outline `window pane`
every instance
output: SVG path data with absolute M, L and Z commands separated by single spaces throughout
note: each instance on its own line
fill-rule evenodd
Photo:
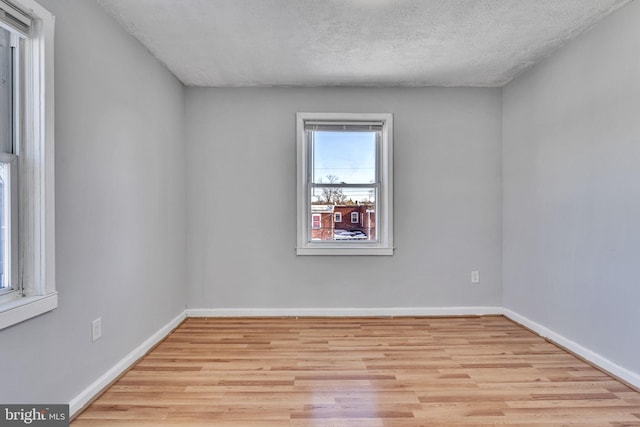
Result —
M 0 28 L 0 152 L 12 153 L 13 125 L 13 52 L 11 46 L 11 33 L 4 28 Z M 10 256 L 10 173 L 10 165 L 0 163 L 0 291 L 9 289 L 11 285 L 9 276 Z
M 314 187 L 311 192 L 310 210 L 311 214 L 311 240 L 338 241 L 377 241 L 376 226 L 376 187 L 370 187 Z
M 13 77 L 12 60 L 11 33 L 5 29 L 0 27 L 0 151 L 9 153 L 11 152 L 13 127 L 12 123 L 13 119 Z
M 312 172 L 311 176 L 314 183 L 325 183 L 334 184 L 338 183 L 357 184 L 368 184 L 376 182 L 376 132 L 364 131 L 353 132 L 313 131 L 312 158 L 311 166 Z
M 10 241 L 9 237 L 10 223 L 10 178 L 9 165 L 0 163 L 0 291 L 11 286 L 9 274 L 10 258 Z

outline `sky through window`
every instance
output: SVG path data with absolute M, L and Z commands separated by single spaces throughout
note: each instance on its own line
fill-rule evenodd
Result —
M 375 182 L 376 158 L 376 132 L 338 132 L 316 131 L 314 135 L 313 160 L 313 181 L 317 183 L 322 182 L 328 182 L 327 175 L 336 176 L 338 183 L 357 184 L 369 184 Z

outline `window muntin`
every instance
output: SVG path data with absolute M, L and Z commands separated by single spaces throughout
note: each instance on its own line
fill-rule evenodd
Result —
M 304 255 L 325 254 L 378 254 L 391 255 L 393 251 L 391 227 L 392 222 L 392 118 L 390 114 L 358 114 L 298 113 L 298 254 Z M 322 234 L 315 228 L 311 212 L 315 212 L 330 211 L 334 214 L 322 216 Z M 349 215 L 346 222 L 342 220 L 342 215 Z

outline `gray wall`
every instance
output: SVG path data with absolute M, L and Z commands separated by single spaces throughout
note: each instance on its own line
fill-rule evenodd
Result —
M 501 89 L 405 88 L 292 88 L 214 89 L 188 88 L 186 94 L 188 221 L 188 304 L 190 308 L 346 308 L 496 306 L 501 306 Z M 390 112 L 394 113 L 395 175 L 395 255 L 391 257 L 296 257 L 296 168 L 295 113 L 299 111 L 342 112 Z M 481 270 L 481 285 L 470 285 L 470 270 Z
M 0 402 L 68 401 L 188 306 L 194 308 L 335 308 L 500 306 L 504 305 L 636 372 L 640 372 L 637 304 L 640 292 L 633 274 L 640 251 L 640 140 L 639 31 L 640 3 L 634 2 L 504 89 L 403 88 L 235 89 L 186 89 L 175 79 L 93 2 L 41 0 L 56 16 L 56 183 L 57 283 L 61 305 L 55 311 L 0 331 Z M 391 257 L 296 257 L 295 252 L 295 115 L 296 111 L 393 112 L 395 119 L 395 255 Z M 104 338 L 91 343 L 90 321 L 102 316 Z M 470 270 L 481 270 L 481 284 L 470 285 Z
M 632 2 L 550 58 L 504 88 L 504 301 L 506 307 L 635 372 L 640 372 L 640 313 L 638 309 L 640 298 L 638 271 L 640 264 L 640 28 L 640 2 Z
M 41 0 L 42 4 L 56 16 L 55 63 L 56 125 L 56 259 L 59 308 L 47 314 L 0 331 L 0 402 L 68 402 L 130 352 L 184 310 L 185 249 L 184 142 L 184 95 L 182 85 L 168 72 L 136 41 L 128 35 L 92 0 Z M 91 343 L 90 322 L 98 316 L 103 319 L 103 338 Z

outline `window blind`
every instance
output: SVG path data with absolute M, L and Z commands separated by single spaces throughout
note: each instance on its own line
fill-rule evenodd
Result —
M 356 121 L 352 122 L 340 121 L 333 122 L 321 121 L 305 121 L 304 126 L 305 131 L 314 131 L 337 132 L 378 132 L 383 130 L 383 123 L 375 121 Z

